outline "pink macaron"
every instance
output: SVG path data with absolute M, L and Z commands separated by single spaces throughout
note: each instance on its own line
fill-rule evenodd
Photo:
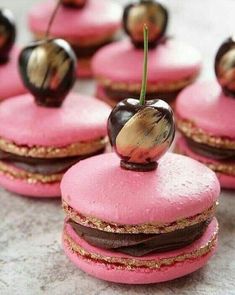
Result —
M 119 4 L 112 0 L 68 0 L 64 0 L 59 8 L 50 31 L 50 36 L 67 40 L 72 46 L 78 58 L 78 69 L 77 73 L 81 77 L 87 78 L 91 76 L 90 62 L 93 55 L 99 48 L 108 43 L 112 42 L 116 34 L 120 28 L 121 8 Z M 44 36 L 50 19 L 56 6 L 56 2 L 52 0 L 47 0 L 36 5 L 29 11 L 29 27 L 35 38 L 40 39 Z
M 76 60 L 74 52 L 68 43 L 61 39 L 50 40 L 46 39 L 39 42 L 35 42 L 26 47 L 21 51 L 19 59 L 19 67 L 22 79 L 25 85 L 30 93 L 24 94 L 2 102 L 0 108 L 0 185 L 9 190 L 23 195 L 35 197 L 58 197 L 60 193 L 60 182 L 65 171 L 80 160 L 104 152 L 106 145 L 106 122 L 110 112 L 110 107 L 95 98 L 70 92 L 76 77 Z
M 217 240 L 218 225 L 214 215 L 215 206 L 219 193 L 219 185 L 216 177 L 207 167 L 191 159 L 170 153 L 163 157 L 155 171 L 151 172 L 132 172 L 120 168 L 118 156 L 110 153 L 85 160 L 72 167 L 65 175 L 61 185 L 63 206 L 67 215 L 63 235 L 63 243 L 65 252 L 71 260 L 80 268 L 91 275 L 104 280 L 122 283 L 135 284 L 155 283 L 170 280 L 190 273 L 202 267 L 213 254 L 216 248 Z
M 34 97 L 30 94 L 25 94 L 3 102 L 0 106 L 0 185 L 11 191 L 24 195 L 35 197 L 56 197 L 60 196 L 60 191 L 59 186 L 63 173 L 72 165 L 80 160 L 95 154 L 101 153 L 105 150 L 106 142 L 106 123 L 110 110 L 108 106 L 94 98 L 87 96 L 70 93 L 60 108 L 50 108 L 39 106 L 34 102 Z M 14 117 L 14 120 L 9 120 L 9 117 Z
M 75 165 L 66 172 L 61 183 L 61 191 L 63 206 L 66 216 L 63 234 L 63 244 L 64 250 L 69 259 L 81 269 L 94 277 L 113 282 L 131 284 L 144 284 L 161 282 L 171 280 L 193 272 L 202 267 L 215 252 L 217 244 L 218 224 L 214 216 L 218 197 L 220 192 L 220 187 L 215 173 L 200 163 L 187 157 L 171 153 L 164 154 L 170 146 L 174 137 L 174 122 L 171 108 L 162 100 L 151 100 L 141 104 L 137 99 L 126 99 L 118 104 L 110 114 L 108 122 L 108 132 L 111 143 L 121 160 L 113 153 L 99 155 L 83 161 Z
M 132 4 L 126 7 L 123 18 L 123 26 L 130 38 L 125 40 L 108 45 L 101 49 L 94 57 L 92 61 L 92 68 L 94 75 L 97 80 L 97 96 L 108 103 L 113 107 L 118 102 L 126 97 L 138 98 L 141 86 L 142 73 L 143 43 L 142 30 L 144 22 L 149 27 L 149 45 L 148 76 L 147 95 L 149 99 L 154 98 L 160 98 L 165 100 L 170 103 L 173 102 L 177 94 L 186 86 L 193 82 L 199 74 L 201 67 L 201 56 L 197 50 L 184 42 L 180 41 L 173 37 L 164 36 L 168 18 L 166 9 L 161 5 L 154 1 L 143 1 L 143 2 Z M 165 19 L 165 22 L 160 25 L 158 19 Z
M 0 79 L 1 83 L 0 88 L 0 101 L 5 99 L 19 94 L 23 94 L 26 90 L 23 85 L 18 70 L 18 63 L 19 49 L 14 45 L 16 34 L 16 27 L 14 17 L 10 10 L 6 9 L 0 9 L 0 25 L 1 29 L 0 34 Z
M 198 160 L 207 165 L 216 172 L 220 181 L 222 187 L 227 188 L 235 188 L 235 104 L 235 88 L 233 87 L 235 79 L 233 74 L 231 75 L 234 70 L 232 62 L 234 60 L 232 56 L 235 52 L 235 43 L 232 39 L 228 39 L 221 45 L 216 57 L 215 66 L 218 82 L 214 81 L 197 83 L 189 87 L 182 92 L 177 99 L 176 107 L 176 111 L 179 131 L 182 133 L 182 137 L 178 140 L 176 148 L 177 152 L 187 155 Z

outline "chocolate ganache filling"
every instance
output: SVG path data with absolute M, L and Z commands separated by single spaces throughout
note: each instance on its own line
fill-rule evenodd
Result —
M 105 96 L 106 96 L 113 100 L 118 102 L 118 101 L 122 100 L 127 97 L 129 97 L 137 99 L 139 98 L 139 92 L 135 92 L 122 90 L 113 90 L 112 88 L 108 87 L 102 87 L 102 89 L 104 92 Z M 181 90 L 173 90 L 175 91 L 165 92 L 156 92 L 148 93 L 146 94 L 147 100 L 157 99 L 161 99 L 166 101 L 169 103 L 173 102 L 180 91 Z
M 190 149 L 196 153 L 201 155 L 207 157 L 211 158 L 215 160 L 222 160 L 227 161 L 225 160 L 234 161 L 235 159 L 235 150 L 229 149 L 225 149 L 213 147 L 205 144 L 196 142 L 188 138 L 186 138 L 186 141 Z
M 111 250 L 119 252 L 133 256 L 140 257 L 149 254 L 153 252 L 157 253 L 175 250 L 186 246 L 192 243 L 201 237 L 205 231 L 207 227 L 210 222 L 210 219 L 206 220 L 206 221 L 171 232 L 167 233 L 155 234 L 128 234 L 112 233 L 99 230 L 84 226 L 76 223 L 71 219 L 67 221 L 72 227 L 77 234 L 90 244 L 97 247 Z
M 49 175 L 59 173 L 63 173 L 73 165 L 79 161 L 89 157 L 103 153 L 104 149 L 103 147 L 102 149 L 97 151 L 94 153 L 81 156 L 68 157 L 60 158 L 49 158 L 45 159 L 41 158 L 36 158 L 21 156 L 13 154 L 0 150 L 0 160 L 6 163 L 10 164 L 15 167 L 31 173 L 38 173 L 44 175 Z

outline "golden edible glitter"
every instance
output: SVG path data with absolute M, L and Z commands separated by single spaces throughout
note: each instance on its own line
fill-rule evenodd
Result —
M 172 232 L 176 230 L 180 229 L 197 224 L 212 218 L 215 214 L 217 203 L 201 213 L 191 217 L 180 219 L 176 221 L 171 223 L 167 223 L 163 224 L 163 223 L 156 222 L 149 224 L 123 225 L 114 223 L 110 223 L 106 222 L 94 217 L 85 216 L 77 212 L 71 207 L 63 200 L 62 202 L 62 206 L 67 216 L 74 221 L 79 224 L 96 229 L 108 232 L 117 233 L 131 233 L 136 234 L 141 233 L 152 234 L 156 234 Z
M 0 161 L 0 173 L 1 173 L 12 179 L 17 179 L 25 181 L 29 183 L 29 184 L 44 183 L 42 184 L 49 183 L 60 182 L 62 178 L 63 174 L 61 173 L 49 175 L 44 175 L 36 173 L 32 173 L 28 172 L 18 169 L 16 169 L 13 167 L 4 163 L 5 162 Z
M 177 122 L 177 126 L 180 132 L 185 136 L 190 139 L 191 139 L 196 142 L 199 143 L 205 144 L 214 147 L 224 149 L 235 149 L 235 141 L 231 139 L 227 138 L 213 136 L 212 134 L 207 133 L 203 130 L 195 126 L 194 122 L 188 120 L 184 120 L 178 119 Z
M 179 90 L 190 84 L 196 79 L 197 75 L 193 75 L 195 76 L 185 78 L 185 79 L 169 82 L 163 82 L 153 83 L 149 82 L 147 86 L 147 93 L 164 92 L 170 92 L 174 91 Z M 141 82 L 137 83 L 132 82 L 134 83 L 119 82 L 113 81 L 105 77 L 99 76 L 95 77 L 97 78 L 99 84 L 104 87 L 110 88 L 111 90 L 122 91 L 135 92 L 139 92 L 141 88 Z
M 94 153 L 104 148 L 105 148 L 107 142 L 107 138 L 100 138 L 88 141 L 74 143 L 63 147 L 57 147 L 49 146 L 51 147 L 39 146 L 31 146 L 33 147 L 25 146 L 21 146 L 17 145 L 13 142 L 6 139 L 0 138 L 0 150 L 13 154 L 21 156 L 46 159 L 49 158 L 59 158 L 71 156 L 81 156 Z
M 63 236 L 64 242 L 69 248 L 72 252 L 89 261 L 94 261 L 111 265 L 115 263 L 115 268 L 122 270 L 127 269 L 130 271 L 134 271 L 138 268 L 145 268 L 149 269 L 156 270 L 160 269 L 161 267 L 174 265 L 176 263 L 196 259 L 205 255 L 209 253 L 216 246 L 218 231 L 218 227 L 217 227 L 210 240 L 204 245 L 197 249 L 187 253 L 183 253 L 172 257 L 146 260 L 142 260 L 133 258 L 115 257 L 106 256 L 95 253 L 89 252 L 83 248 L 72 239 L 68 234 L 64 228 Z

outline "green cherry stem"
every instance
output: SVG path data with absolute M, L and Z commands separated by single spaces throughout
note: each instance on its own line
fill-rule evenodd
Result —
M 51 26 L 53 22 L 59 8 L 62 2 L 62 0 L 58 0 L 58 1 L 53 12 L 49 21 L 45 35 L 45 39 L 48 39 L 50 30 L 51 28 Z
M 139 101 L 140 105 L 144 105 L 145 103 L 146 94 L 147 84 L 147 75 L 148 57 L 148 28 L 146 24 L 145 24 L 143 29 L 144 39 L 144 57 L 143 70 L 142 81 L 140 97 Z

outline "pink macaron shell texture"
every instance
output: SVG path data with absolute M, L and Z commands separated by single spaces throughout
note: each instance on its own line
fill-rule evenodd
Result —
M 119 269 L 114 265 L 106 265 L 106 264 L 85 259 L 71 251 L 66 241 L 63 240 L 64 251 L 71 261 L 84 271 L 91 275 L 104 280 L 121 283 L 132 284 L 142 284 L 162 282 L 174 279 L 186 275 L 195 271 L 205 265 L 210 257 L 214 254 L 217 246 L 213 247 L 209 253 L 203 256 L 194 259 L 190 259 L 176 263 L 170 266 L 164 266 L 156 270 L 138 268 L 134 270 L 123 269 Z M 136 258 L 139 260 L 158 260 L 162 258 L 168 258 L 192 252 L 199 249 L 207 244 L 213 237 L 218 227 L 217 220 L 214 218 L 201 238 L 196 241 L 192 244 L 184 248 L 177 250 L 163 253 L 153 254 Z M 71 236 L 73 240 L 83 248 L 90 253 L 95 253 L 106 257 L 133 258 L 132 256 L 97 248 L 88 244 L 85 240 L 81 239 L 73 230 L 68 223 L 65 227 L 67 233 Z
M 105 35 L 116 31 L 120 26 L 120 22 L 122 11 L 120 6 L 112 0 L 89 0 L 83 9 L 74 9 L 63 6 L 59 7 L 58 11 L 50 30 L 51 35 L 66 38 L 81 38 L 89 36 Z M 35 5 L 31 10 L 29 14 L 29 26 L 31 31 L 35 33 L 42 33 L 46 31 L 50 19 L 56 4 L 56 1 L 49 0 L 51 1 L 45 1 Z
M 32 197 L 43 197 L 41 198 L 50 197 L 59 197 L 60 195 L 60 183 L 58 182 L 53 183 L 49 184 L 35 183 L 30 183 L 26 181 L 23 180 L 10 178 L 11 177 L 5 175 L 0 172 L 0 186 L 14 193 L 25 196 Z
M 178 81 L 182 79 L 189 78 L 199 73 L 201 66 L 201 57 L 197 50 L 182 42 L 170 38 L 166 43 L 161 44 L 154 49 L 149 50 L 148 59 L 148 82 L 150 83 L 165 82 Z M 129 83 L 140 82 L 142 77 L 143 57 L 143 49 L 136 49 L 132 44 L 130 40 L 123 40 L 125 41 L 116 42 L 106 46 L 98 51 L 94 57 L 92 63 L 93 74 L 98 77 L 104 77 L 116 82 L 124 82 Z
M 1 83 L 0 88 L 0 101 L 4 99 L 12 97 L 21 94 L 25 93 L 27 91 L 23 85 L 18 70 L 18 57 L 20 50 L 16 47 L 14 47 L 10 54 L 9 60 L 8 62 L 4 64 L 0 64 L 0 79 Z
M 179 118 L 192 121 L 198 127 L 212 135 L 220 137 L 225 137 L 235 139 L 235 99 L 224 95 L 219 85 L 215 80 L 210 82 L 198 82 L 188 87 L 182 91 L 179 95 L 177 99 L 176 106 L 176 113 Z
M 120 160 L 115 153 L 103 154 L 80 162 L 67 171 L 62 180 L 61 187 L 63 200 L 69 204 L 73 209 L 86 216 L 95 217 L 104 221 L 122 224 L 128 224 L 132 225 L 145 223 L 158 222 L 166 223 L 175 221 L 179 219 L 193 216 L 207 209 L 214 204 L 218 197 L 220 191 L 219 184 L 214 172 L 198 162 L 183 156 L 170 153 L 166 154 L 159 162 L 157 170 L 149 172 L 136 172 L 125 170 L 120 167 Z
M 182 137 L 181 137 L 177 140 L 176 145 L 177 149 L 178 147 L 179 152 L 196 160 L 201 162 L 206 165 L 211 164 L 219 164 L 222 162 L 214 160 L 198 154 L 192 151 L 188 146 L 184 138 Z M 235 189 L 235 176 L 230 175 L 221 173 L 216 173 L 222 188 Z M 234 163 L 235 166 L 235 164 L 234 160 L 233 162 L 229 162 L 229 164 L 230 164 Z
M 0 137 L 10 140 L 19 145 L 23 145 L 32 146 L 36 145 L 43 146 L 55 146 L 60 147 L 82 141 L 88 141 L 100 138 L 106 136 L 106 124 L 110 111 L 110 107 L 96 99 L 88 96 L 69 93 L 61 107 L 57 108 L 50 108 L 39 106 L 35 103 L 31 94 L 22 95 L 9 100 L 3 101 L 0 106 Z M 14 117 L 14 124 L 8 119 Z

